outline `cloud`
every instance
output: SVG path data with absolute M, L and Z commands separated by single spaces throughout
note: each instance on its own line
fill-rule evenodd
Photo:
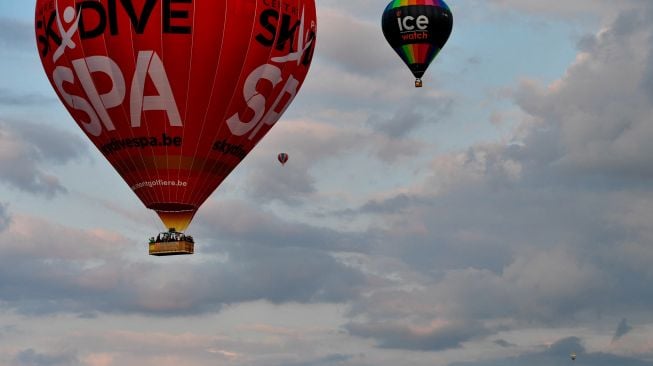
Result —
M 645 4 L 647 0 L 625 0 L 618 3 L 608 0 L 577 0 L 573 2 L 563 4 L 559 3 L 546 4 L 536 0 L 490 0 L 491 3 L 506 9 L 522 11 L 536 14 L 565 16 L 569 17 L 574 16 L 584 15 L 588 13 L 594 13 L 598 15 L 607 17 L 626 9 L 631 9 Z
M 398 324 L 379 323 L 375 324 L 369 323 L 350 323 L 346 325 L 347 331 L 352 335 L 367 338 L 377 339 L 379 348 L 414 350 L 419 351 L 439 351 L 462 347 L 462 343 L 471 339 L 485 333 L 480 324 L 466 323 L 456 323 L 420 326 L 410 326 Z
M 144 263 L 128 260 L 128 254 L 140 247 L 130 239 L 102 230 L 79 230 L 20 215 L 14 217 L 0 239 L 0 245 L 3 255 L 0 259 L 0 303 L 5 307 L 24 314 L 72 313 L 87 317 L 100 313 L 123 314 L 176 315 L 200 314 L 219 311 L 224 305 L 259 300 L 265 300 L 277 304 L 291 302 L 307 303 L 326 302 L 340 303 L 356 297 L 366 280 L 357 270 L 342 265 L 321 248 L 314 245 L 297 237 L 297 243 L 286 243 L 283 235 L 268 236 L 266 241 L 279 240 L 278 244 L 263 245 L 255 240 L 230 243 L 230 237 L 222 237 L 229 259 L 212 258 L 209 253 L 203 252 L 205 259 L 202 263 L 179 262 L 173 267 L 165 260 Z M 211 239 L 196 243 L 201 252 L 211 244 Z M 141 244 L 138 254 L 143 257 L 146 250 Z
M 338 11 L 342 13 L 345 13 L 357 19 L 363 19 L 374 22 L 380 22 L 381 16 L 386 4 L 381 4 L 376 0 L 362 0 L 355 2 L 343 3 L 337 0 L 321 0 L 319 9 L 330 11 Z M 325 16 L 320 19 L 327 17 Z
M 245 253 L 248 246 L 257 250 L 264 248 L 300 248 L 318 251 L 366 251 L 370 248 L 366 246 L 360 232 L 340 232 L 332 229 L 286 220 L 270 212 L 263 211 L 258 206 L 241 201 L 235 201 L 223 200 L 218 203 L 208 202 L 202 209 L 202 213 L 196 221 L 200 226 L 197 231 L 208 238 L 216 238 L 214 243 L 215 247 L 208 249 L 218 251 L 222 248 L 237 249 Z
M 492 360 L 483 360 L 468 362 L 454 362 L 450 366 L 516 366 L 521 365 L 544 366 L 560 364 L 571 362 L 570 355 L 573 352 L 577 354 L 577 358 L 574 363 L 580 365 L 607 366 L 612 365 L 635 366 L 652 366 L 652 362 L 640 360 L 633 358 L 606 353 L 598 352 L 587 352 L 581 341 L 578 337 L 567 337 L 559 340 L 544 350 L 539 352 L 526 353 L 518 356 L 508 358 Z
M 0 202 L 0 233 L 9 226 L 9 225 L 11 218 L 8 212 L 7 208 L 8 207 Z
M 391 165 L 398 164 L 405 159 L 415 156 L 425 147 L 424 143 L 405 136 L 409 131 L 421 124 L 436 122 L 417 119 L 412 125 L 387 127 L 388 132 L 398 136 L 391 136 L 373 126 L 350 126 L 310 120 L 301 120 L 285 121 L 266 137 L 248 157 L 246 181 L 239 187 L 253 200 L 260 203 L 279 201 L 292 206 L 299 206 L 312 202 L 318 193 L 316 186 L 316 176 L 320 174 L 322 164 L 337 163 L 355 155 L 369 157 L 369 155 L 385 164 Z M 289 153 L 289 161 L 283 168 L 276 159 L 279 152 Z M 398 132 L 405 127 L 405 132 Z M 398 122 L 394 120 L 387 123 Z
M 361 18 L 355 17 L 341 7 L 337 8 L 324 6 L 320 8 L 319 14 L 320 19 L 319 28 L 319 37 L 316 52 L 320 54 L 321 58 L 342 69 L 357 75 L 376 76 L 382 75 L 384 71 L 395 67 L 397 63 L 393 51 L 387 45 L 385 38 L 379 28 L 381 12 L 378 19 L 374 21 L 361 20 Z
M 0 339 L 7 339 L 12 337 L 19 333 L 18 327 L 15 325 L 2 325 L 4 326 L 0 326 Z
M 392 138 L 403 138 L 420 127 L 425 124 L 433 124 L 441 122 L 450 116 L 451 109 L 453 102 L 452 100 L 445 100 L 444 102 L 430 107 L 429 111 L 423 111 L 418 105 L 412 105 L 400 106 L 399 108 L 391 118 L 385 120 L 374 115 L 370 116 L 370 124 L 375 127 L 379 132 L 383 133 Z
M 653 68 L 653 53 L 648 46 L 653 38 L 653 8 L 643 6 L 639 12 L 624 11 L 581 50 L 575 62 L 560 79 L 545 87 L 527 79 L 517 86 L 509 96 L 521 110 L 523 120 L 506 140 L 476 144 L 464 150 L 439 154 L 433 159 L 426 178 L 402 190 L 378 194 L 350 212 L 374 218 L 368 236 L 372 249 L 350 265 L 367 273 L 376 287 L 352 303 L 353 335 L 375 339 L 383 346 L 412 349 L 428 348 L 425 343 L 452 347 L 466 340 L 498 333 L 504 326 L 514 330 L 536 325 L 562 327 L 593 322 L 597 316 L 619 319 L 623 313 L 646 314 L 653 305 L 653 291 L 642 278 L 653 277 L 651 253 L 653 202 L 649 200 L 653 130 L 650 122 L 653 104 L 646 81 Z M 468 333 L 439 342 L 439 333 L 424 332 L 422 338 L 413 338 L 410 325 L 438 323 L 445 319 L 464 324 L 482 324 Z M 604 365 L 611 355 L 596 355 Z M 393 319 L 387 328 L 379 319 Z M 392 299 L 401 299 L 401 307 Z M 628 359 L 630 364 L 643 364 Z
M 611 317 L 634 306 L 644 313 L 653 303 L 653 294 L 644 282 L 633 280 L 652 275 L 644 263 L 650 263 L 651 257 L 644 249 L 651 240 L 651 229 L 643 222 L 653 217 L 653 204 L 640 201 L 640 193 L 605 190 L 578 192 L 565 175 L 545 177 L 558 183 L 544 185 L 533 177 L 533 171 L 526 163 L 518 175 L 507 174 L 504 153 L 511 156 L 511 148 L 463 154 L 464 158 L 438 162 L 435 175 L 408 194 L 398 195 L 382 201 L 373 201 L 361 207 L 361 212 L 382 219 L 374 237 L 383 238 L 369 251 L 386 258 L 395 258 L 405 264 L 405 270 L 395 264 L 389 267 L 398 279 L 386 286 L 390 289 L 406 287 L 410 290 L 384 291 L 378 284 L 374 296 L 358 305 L 364 315 L 375 314 L 386 303 L 385 299 L 401 298 L 407 313 L 420 314 L 428 319 L 474 319 L 484 321 L 508 319 L 525 326 L 534 322 L 551 326 L 564 326 L 586 312 L 606 315 L 605 309 L 611 309 Z M 394 307 L 385 308 L 390 314 L 405 314 Z M 428 311 L 419 304 L 432 304 Z
M 640 46 L 651 39 L 651 28 L 648 22 L 653 11 L 649 6 L 648 11 L 621 13 L 612 26 L 597 35 L 590 50 L 580 53 L 575 64 L 570 68 L 564 78 L 547 88 L 543 88 L 532 82 L 524 82 L 516 91 L 514 95 L 516 101 L 521 108 L 535 118 L 549 132 L 538 134 L 532 134 L 526 143 L 530 145 L 532 153 L 541 153 L 547 148 L 549 156 L 542 162 L 553 168 L 581 174 L 597 174 L 606 179 L 625 179 L 633 182 L 649 177 L 653 173 L 646 157 L 652 152 L 646 141 L 653 135 L 653 130 L 646 119 L 653 109 L 650 89 L 644 81 L 649 80 L 653 68 L 648 67 L 653 61 L 650 50 Z
M 624 317 L 619 323 L 615 331 L 614 335 L 612 339 L 612 343 L 617 341 L 630 332 L 633 328 L 628 324 L 626 319 Z
M 19 50 L 26 51 L 30 51 L 34 52 L 36 48 L 35 44 L 33 24 L 27 22 L 9 18 L 0 17 L 0 45 L 2 45 Z
M 0 170 L 4 174 L 0 175 L 0 180 L 10 186 L 20 190 L 49 197 L 66 192 L 57 177 L 47 172 L 47 166 L 54 164 L 64 164 L 79 158 L 87 152 L 87 144 L 75 135 L 43 124 L 21 121 L 17 121 L 9 123 L 0 121 Z
M 54 98 L 44 96 L 40 94 L 18 94 L 13 91 L 4 88 L 0 88 L 0 105 L 13 106 L 41 106 L 47 103 L 55 103 L 57 100 Z
M 307 361 L 302 361 L 294 363 L 290 363 L 284 362 L 278 366 L 336 366 L 340 365 L 344 366 L 346 365 L 350 365 L 352 360 L 356 358 L 356 355 L 338 354 L 332 354 L 318 358 L 318 359 Z
M 515 345 L 503 339 L 497 339 L 499 340 L 495 340 L 493 343 L 505 348 L 512 347 L 516 346 Z
M 323 123 L 304 121 L 285 121 L 258 146 L 251 156 L 255 159 L 254 166 L 250 171 L 244 186 L 245 191 L 256 201 L 263 202 L 278 200 L 293 205 L 298 205 L 309 198 L 316 192 L 315 179 L 311 170 L 316 161 L 324 159 L 336 159 L 354 148 L 361 137 L 359 133 L 349 133 L 344 129 Z M 289 154 L 289 163 L 283 168 L 276 159 L 279 152 L 285 152 Z
M 599 295 L 603 276 L 598 269 L 591 265 L 578 263 L 570 256 L 561 250 L 554 250 L 550 252 L 535 253 L 518 259 L 503 269 L 501 276 L 495 275 L 489 271 L 482 271 L 470 269 L 448 271 L 445 277 L 436 285 L 435 291 L 448 300 L 440 302 L 445 315 L 463 318 L 484 319 L 509 318 L 527 323 L 540 321 L 546 324 L 562 325 L 573 318 L 578 302 L 578 295 L 594 298 Z M 589 301 L 582 304 L 586 306 L 592 306 Z
M 82 363 L 78 360 L 76 355 L 72 353 L 40 353 L 31 348 L 20 351 L 15 357 L 11 365 L 22 366 L 69 366 L 82 365 Z
M 501 274 L 472 268 L 446 270 L 443 277 L 424 271 L 420 271 L 409 263 L 403 266 L 387 261 L 376 264 L 362 261 L 348 261 L 354 266 L 358 265 L 370 278 L 368 282 L 375 284 L 373 290 L 363 291 L 366 295 L 354 300 L 348 315 L 353 321 L 345 327 L 351 335 L 378 340 L 379 347 L 415 350 L 441 350 L 459 348 L 466 342 L 485 338 L 502 330 L 540 325 L 565 327 L 574 322 L 578 312 L 590 307 L 602 293 L 603 274 L 591 265 L 575 263 L 570 255 L 560 250 L 549 252 L 535 253 L 516 259 L 502 270 Z M 581 302 L 579 298 L 588 299 Z

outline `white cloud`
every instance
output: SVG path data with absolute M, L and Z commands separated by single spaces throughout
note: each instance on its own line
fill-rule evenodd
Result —
M 549 16 L 573 16 L 584 15 L 591 13 L 606 17 L 610 17 L 619 12 L 641 6 L 646 4 L 646 0 L 625 0 L 617 2 L 608 0 L 577 0 L 570 2 L 544 2 L 536 0 L 490 0 L 490 2 L 507 9 L 546 15 Z
M 0 121 L 0 172 L 1 170 L 0 181 L 17 189 L 36 194 L 40 194 L 48 197 L 67 192 L 56 176 L 48 172 L 49 165 L 63 164 L 82 157 L 87 149 L 87 144 L 77 137 L 69 133 L 47 125 L 21 121 L 15 121 L 10 123 Z

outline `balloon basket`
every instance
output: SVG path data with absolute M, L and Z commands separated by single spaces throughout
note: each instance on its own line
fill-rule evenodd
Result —
M 421 88 L 423 84 L 422 85 L 422 80 L 420 79 L 416 79 L 415 82 L 415 87 L 417 88 Z
M 176 242 L 154 243 L 149 244 L 149 254 L 153 256 L 162 256 L 183 255 L 187 255 L 194 254 L 194 243 L 185 242 Z
M 189 255 L 194 253 L 194 241 L 191 236 L 187 236 L 182 233 L 177 232 L 171 228 L 169 232 L 161 233 L 156 239 L 151 237 L 149 245 L 149 255 L 155 256 Z

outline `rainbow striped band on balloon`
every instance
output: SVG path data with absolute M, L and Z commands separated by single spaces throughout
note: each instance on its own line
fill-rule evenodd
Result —
M 429 65 L 438 54 L 441 49 L 434 46 L 430 44 L 418 43 L 415 44 L 407 44 L 400 47 L 401 52 L 398 52 L 400 56 L 404 61 L 410 65 Z
M 388 8 L 396 8 L 404 6 L 419 5 L 435 6 L 443 8 L 449 10 L 448 5 L 442 0 L 393 0 L 388 6 Z

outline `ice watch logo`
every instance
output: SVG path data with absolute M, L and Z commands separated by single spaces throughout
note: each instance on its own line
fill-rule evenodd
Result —
M 400 16 L 402 15 L 401 11 L 397 11 L 397 21 L 400 32 L 408 32 L 418 30 L 422 31 L 427 29 L 429 24 L 429 18 L 425 15 L 420 15 L 416 18 L 410 15 L 404 16 Z

